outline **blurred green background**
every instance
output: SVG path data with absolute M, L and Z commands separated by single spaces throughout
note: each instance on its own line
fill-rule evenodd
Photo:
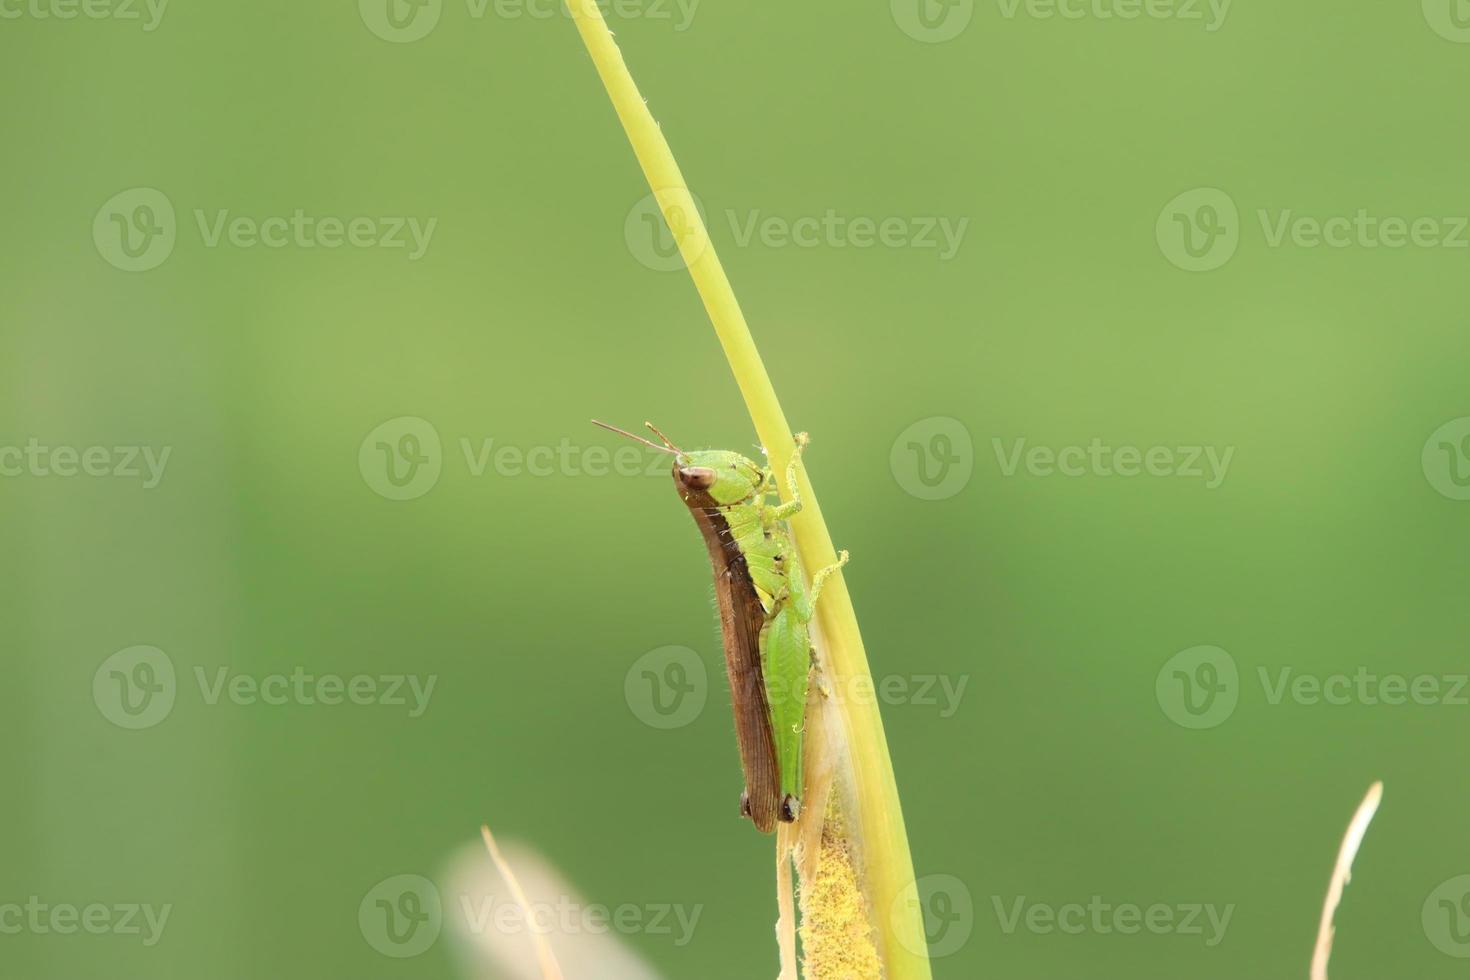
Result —
M 815 5 L 628 0 L 608 18 L 697 195 L 793 424 L 813 432 L 809 468 L 839 546 L 876 674 L 910 686 L 883 709 L 943 978 L 1303 976 L 1341 829 L 1373 779 L 1388 787 L 1340 915 L 1334 979 L 1462 976 L 1470 935 L 1458 908 L 1470 862 L 1465 695 L 1449 696 L 1465 671 L 1467 357 L 1465 128 L 1449 106 L 1470 75 L 1470 10 L 1464 4 L 1178 3 Z M 459 914 L 449 866 L 483 821 L 538 850 L 592 904 L 701 911 L 691 942 L 645 927 L 618 937 L 664 977 L 773 977 L 771 845 L 733 815 L 740 786 L 703 547 L 664 476 L 588 475 L 617 440 L 586 422 L 656 420 L 682 444 L 750 449 L 753 431 L 687 275 L 665 267 L 641 176 L 570 20 L 543 2 L 167 4 L 5 0 L 0 26 L 5 229 L 0 248 L 0 447 L 106 447 L 97 471 L 126 469 L 125 447 L 171 452 L 160 479 L 90 475 L 0 449 L 3 788 L 0 904 L 172 906 L 161 939 L 0 925 L 0 975 L 19 978 L 474 977 L 450 927 L 419 956 L 383 956 L 358 916 L 382 881 L 418 874 Z M 435 677 L 427 708 L 208 697 L 220 667 L 237 676 Z M 1055 909 L 1096 897 L 1112 905 L 1233 908 L 1223 934 L 1006 927 L 1015 904 Z M 1019 439 L 1028 447 L 1165 447 L 1233 450 L 1224 479 L 1006 465 Z M 705 706 L 671 730 L 650 725 L 640 657 L 681 646 L 706 668 Z M 1433 704 L 1271 697 L 1282 671 L 1323 679 L 1362 671 L 1438 681 Z M 1318 245 L 1305 225 L 1362 212 L 1374 221 L 1434 219 L 1395 248 L 1391 224 Z M 176 671 L 161 718 L 126 715 L 138 664 Z M 371 246 L 407 217 L 434 224 L 424 249 Z M 252 245 L 252 227 L 300 212 L 314 223 L 281 239 Z M 535 476 L 502 448 L 570 447 Z M 864 225 L 799 222 L 828 214 L 890 225 L 886 242 L 862 247 Z M 925 246 L 927 224 L 965 223 L 957 249 Z M 367 218 L 353 244 L 319 219 Z M 1216 702 L 1193 700 L 1184 683 L 1218 678 Z M 250 220 L 213 239 L 219 217 Z

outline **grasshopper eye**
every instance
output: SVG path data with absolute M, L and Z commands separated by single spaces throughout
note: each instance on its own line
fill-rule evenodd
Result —
M 716 473 L 714 469 L 708 467 L 687 466 L 677 469 L 680 480 L 684 486 L 692 490 L 706 490 L 713 486 L 716 481 Z

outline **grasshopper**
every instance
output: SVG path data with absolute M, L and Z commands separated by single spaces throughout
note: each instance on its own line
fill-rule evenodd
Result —
M 786 501 L 781 501 L 775 472 L 735 452 L 720 450 L 682 451 L 650 423 L 645 423 L 663 445 L 594 420 L 596 424 L 674 457 L 672 475 L 677 490 L 701 532 L 711 560 L 740 757 L 746 785 L 739 809 L 763 834 L 773 831 L 777 821 L 793 822 L 800 816 L 807 698 L 813 670 L 810 626 L 817 600 L 828 577 L 848 562 L 848 552 L 841 552 L 837 562 L 821 570 L 808 582 L 786 520 L 802 508 L 796 476 L 799 459 L 809 440 L 805 432 L 795 436 L 795 450 L 785 473 Z

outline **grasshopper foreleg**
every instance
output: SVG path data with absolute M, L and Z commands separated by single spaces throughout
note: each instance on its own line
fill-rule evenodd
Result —
M 802 507 L 797 476 L 801 456 L 809 440 L 807 433 L 803 432 L 795 435 L 795 447 L 786 471 L 786 479 L 788 500 L 772 508 L 771 515 L 773 519 L 784 520 L 800 511 Z

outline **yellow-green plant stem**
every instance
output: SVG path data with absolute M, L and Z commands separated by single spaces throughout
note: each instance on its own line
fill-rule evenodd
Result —
M 912 863 L 894 775 L 876 698 L 852 695 L 873 690 L 870 670 L 848 591 L 840 573 L 829 581 L 816 610 L 830 674 L 847 738 L 858 812 L 856 818 L 865 883 L 879 935 L 887 980 L 927 980 L 930 976 L 921 910 L 916 900 Z M 569 9 L 671 230 L 718 336 L 760 438 L 777 473 L 785 470 L 793 448 L 793 435 L 730 284 L 668 144 L 638 90 L 595 0 L 567 0 Z M 798 477 L 805 508 L 791 520 L 795 538 L 806 568 L 820 569 L 835 562 L 835 549 L 804 470 Z

